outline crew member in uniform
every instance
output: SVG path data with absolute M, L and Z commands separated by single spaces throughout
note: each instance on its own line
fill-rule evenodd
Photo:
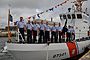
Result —
M 34 44 L 36 40 L 37 42 L 37 31 L 39 30 L 39 26 L 37 24 L 35 20 L 33 23 L 33 42 Z
M 64 27 L 63 25 L 62 34 L 62 42 L 66 42 L 65 39 L 67 40 L 67 38 L 65 37 L 67 33 L 68 29 L 66 25 Z
M 29 19 L 27 25 L 26 23 L 27 33 L 27 43 L 32 43 L 32 28 L 33 26 L 31 22 L 30 21 Z
M 25 39 L 24 30 L 26 26 L 24 21 L 22 16 L 21 18 L 20 16 L 20 21 L 17 22 L 17 25 L 19 29 L 19 31 L 22 36 L 23 37 L 19 36 L 20 42 L 21 44 L 22 42 L 22 38 L 23 38 L 25 42 Z
M 71 39 L 71 26 L 69 24 L 67 34 L 67 43 L 69 41 L 70 43 Z
M 59 22 L 59 26 L 57 28 L 59 38 L 57 39 L 59 39 L 59 43 L 61 43 L 61 42 L 62 30 L 63 28 Z
M 50 42 L 50 26 L 48 26 L 48 22 L 46 22 L 45 29 L 45 42 L 46 44 L 49 40 Z
M 71 30 L 72 36 L 72 40 L 75 40 L 75 33 L 74 26 L 71 26 Z
M 45 43 L 44 34 L 45 25 L 43 24 L 43 20 L 41 20 L 41 22 L 39 30 L 40 30 L 39 37 L 39 41 L 37 42 L 41 43 L 41 42 Z
M 69 24 L 68 29 L 68 33 L 67 31 L 68 38 L 67 36 L 67 41 L 71 41 L 74 40 L 74 34 L 75 32 L 73 26 L 70 26 Z
M 57 27 L 55 25 L 55 23 L 54 23 L 51 29 L 51 42 L 54 43 L 54 42 L 57 43 L 57 36 L 56 38 Z

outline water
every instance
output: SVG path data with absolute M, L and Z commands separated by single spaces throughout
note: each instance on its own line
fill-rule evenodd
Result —
M 15 60 L 13 56 L 9 53 L 4 53 L 6 54 L 0 53 L 0 60 Z M 9 39 L 6 37 L 0 37 L 0 52 L 3 46 L 4 47 L 5 46 L 5 42 Z

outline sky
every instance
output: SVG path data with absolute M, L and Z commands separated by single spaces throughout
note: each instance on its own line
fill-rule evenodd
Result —
M 8 9 L 10 8 L 12 16 L 13 14 L 14 21 L 20 20 L 19 19 L 19 17 L 21 16 L 25 17 L 23 18 L 25 19 L 30 16 L 32 16 L 38 13 L 46 10 L 52 7 L 53 7 L 58 4 L 62 3 L 62 2 L 66 0 L 0 0 L 0 22 L 1 26 L 6 26 L 7 25 L 7 21 Z M 56 17 L 61 13 L 67 12 L 67 9 L 72 6 L 72 5 L 71 1 L 72 2 L 75 0 L 71 0 L 65 4 L 64 5 L 59 7 L 59 8 L 53 10 L 55 11 L 45 13 L 41 15 L 41 19 L 45 19 L 50 20 L 50 19 L 52 16 L 55 21 L 60 21 L 59 18 L 60 17 Z M 89 5 L 90 0 L 86 1 L 88 2 L 84 2 L 84 4 L 83 8 L 84 10 L 86 6 L 88 8 L 88 12 L 90 15 L 90 5 L 89 7 L 90 3 Z

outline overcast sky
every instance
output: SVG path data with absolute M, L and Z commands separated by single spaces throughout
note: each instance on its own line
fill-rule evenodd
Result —
M 0 0 L 0 24 L 2 20 L 2 25 L 6 25 L 7 21 L 8 8 L 9 8 L 8 4 L 9 4 L 12 6 L 10 7 L 11 11 L 12 16 L 13 14 L 14 20 L 14 21 L 18 20 L 20 16 L 24 16 L 22 17 L 27 18 L 28 16 L 32 16 L 36 14 L 41 11 L 44 11 L 52 7 L 53 7 L 58 4 L 62 3 L 64 0 Z M 50 17 L 54 17 L 59 16 L 57 15 L 63 12 L 66 12 L 69 7 L 71 7 L 71 1 L 75 1 L 73 0 L 71 0 L 65 4 L 64 5 L 59 7 L 59 8 L 53 10 L 55 11 L 51 12 L 50 12 L 42 14 L 41 18 L 44 19 L 49 19 Z M 90 1 L 90 0 L 87 0 L 89 1 L 84 3 L 85 7 L 84 5 L 83 8 L 88 7 L 88 11 L 90 14 L 90 5 L 89 7 L 90 3 L 89 5 Z

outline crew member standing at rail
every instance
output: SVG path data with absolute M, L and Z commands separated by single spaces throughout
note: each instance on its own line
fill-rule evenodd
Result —
M 45 25 L 43 24 L 43 20 L 41 20 L 40 29 L 39 37 L 39 41 L 37 42 L 41 43 L 41 42 L 45 43 L 44 35 Z
M 32 43 L 32 28 L 33 26 L 31 22 L 30 21 L 29 19 L 27 25 L 26 23 L 27 33 L 27 43 Z
M 63 28 L 59 22 L 59 26 L 57 28 L 59 38 L 57 39 L 59 39 L 59 43 L 61 43 L 62 31 Z
M 66 36 L 67 34 L 68 29 L 66 25 L 65 25 L 62 30 L 62 42 L 66 42 L 67 38 Z
M 68 26 L 67 37 L 67 43 L 69 41 L 70 43 L 71 39 L 71 31 L 72 29 L 70 25 Z
M 19 41 L 21 44 L 24 39 L 25 42 L 25 38 L 24 31 L 26 26 L 24 21 L 22 16 L 21 18 L 20 16 L 20 21 L 17 22 L 17 25 L 19 29 L 19 31 L 21 35 L 19 35 L 19 36 L 20 41 Z M 23 37 L 23 40 L 22 39 Z
M 75 33 L 74 26 L 71 26 L 71 41 L 75 39 Z
M 37 32 L 39 29 L 38 25 L 37 24 L 35 20 L 33 23 L 33 42 L 34 44 L 36 40 L 37 42 Z
M 45 43 L 47 43 L 47 41 L 50 41 L 50 26 L 48 26 L 48 22 L 46 22 L 45 29 Z
M 57 36 L 56 38 L 57 27 L 55 25 L 55 23 L 54 23 L 51 29 L 51 40 L 52 44 L 53 42 L 57 43 Z

